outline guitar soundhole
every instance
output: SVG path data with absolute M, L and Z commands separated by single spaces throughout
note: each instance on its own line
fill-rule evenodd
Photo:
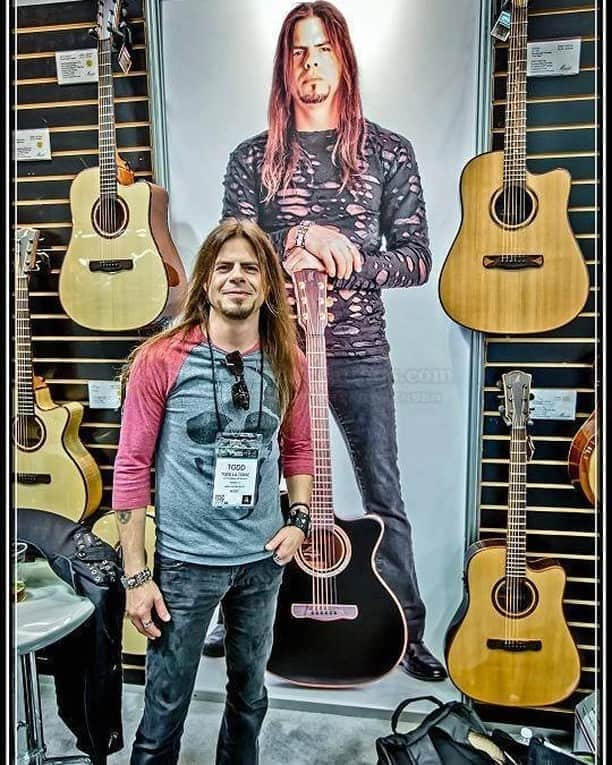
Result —
M 494 590 L 493 598 L 495 607 L 502 615 L 506 616 L 523 617 L 529 615 L 536 608 L 538 601 L 538 594 L 536 588 L 529 580 L 525 579 L 507 582 L 507 579 L 502 579 L 497 584 Z
M 321 578 L 336 576 L 344 570 L 350 561 L 351 551 L 350 541 L 344 532 L 337 526 L 332 529 L 313 529 L 311 536 L 302 545 L 295 557 L 295 561 L 302 570 L 309 575 Z
M 493 215 L 497 222 L 507 227 L 513 228 L 522 226 L 530 222 L 533 218 L 535 214 L 537 205 L 536 200 L 531 191 L 518 185 L 512 185 L 500 190 L 493 200 Z
M 13 437 L 14 441 L 18 447 L 25 451 L 32 451 L 40 447 L 45 438 L 45 431 L 42 422 L 34 415 L 18 415 L 15 419 L 13 425 Z
M 126 228 L 128 220 L 128 209 L 124 202 L 119 196 L 114 199 L 110 198 L 99 198 L 94 207 L 92 214 L 92 223 L 98 234 L 107 238 L 113 238 L 120 235 Z

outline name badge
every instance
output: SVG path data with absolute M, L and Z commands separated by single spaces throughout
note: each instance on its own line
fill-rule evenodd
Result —
M 252 508 L 256 500 L 255 492 L 257 484 L 258 462 L 262 444 L 262 434 L 235 432 L 217 434 L 215 446 L 215 467 L 213 489 L 213 507 L 217 509 L 228 508 Z

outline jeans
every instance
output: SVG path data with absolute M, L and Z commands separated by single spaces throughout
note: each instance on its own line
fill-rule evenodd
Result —
M 406 515 L 401 493 L 396 434 L 396 425 L 392 369 L 389 358 L 385 356 L 361 358 L 327 358 L 330 409 L 348 448 L 365 511 L 379 516 L 384 523 L 385 533 L 377 553 L 376 564 L 381 575 L 399 601 L 405 614 L 410 642 L 421 640 L 424 632 L 425 608 L 420 596 L 415 569 L 411 527 Z
M 155 619 L 163 635 L 147 645 L 145 707 L 132 750 L 131 765 L 175 765 L 178 761 L 181 736 L 192 696 L 206 632 L 214 610 L 221 600 L 226 628 L 225 642 L 227 669 L 226 703 L 217 745 L 216 765 L 258 765 L 258 736 L 268 705 L 264 676 L 272 645 L 272 632 L 278 592 L 284 570 L 269 557 L 254 563 L 236 566 L 210 566 L 188 563 L 156 555 L 154 575 L 172 619 L 167 624 Z

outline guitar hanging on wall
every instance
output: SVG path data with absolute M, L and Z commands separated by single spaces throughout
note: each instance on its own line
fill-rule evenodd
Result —
M 568 323 L 581 311 L 588 297 L 589 281 L 587 269 L 569 222 L 567 210 L 571 179 L 567 169 L 557 169 L 537 176 L 526 171 L 526 88 L 527 0 L 513 0 L 509 52 L 504 150 L 482 154 L 472 159 L 463 170 L 461 181 L 462 222 L 443 266 L 439 282 L 439 297 L 445 311 L 451 319 L 468 328 L 489 333 L 525 334 L 549 331 Z
M 73 321 L 89 329 L 108 331 L 132 330 L 175 315 L 179 312 L 186 292 L 186 278 L 183 266 L 168 229 L 168 193 L 162 188 L 145 180 L 123 185 L 117 183 L 118 168 L 114 116 L 113 83 L 111 60 L 113 39 L 120 33 L 123 0 L 99 0 L 95 32 L 98 40 L 99 84 L 99 167 L 82 170 L 71 184 L 72 235 L 60 270 L 59 297 L 64 310 Z
M 580 676 L 580 660 L 577 648 L 566 622 L 562 606 L 566 576 L 561 564 L 551 559 L 526 560 L 527 520 L 526 494 L 527 488 L 527 464 L 533 453 L 533 446 L 527 435 L 531 379 L 531 375 L 520 371 L 513 371 L 502 375 L 504 404 L 502 408 L 504 419 L 511 428 L 508 501 L 508 529 L 506 539 L 489 539 L 475 543 L 468 551 L 465 576 L 466 596 L 450 626 L 446 638 L 446 657 L 449 675 L 459 690 L 479 702 L 503 706 L 526 707 L 551 705 L 566 698 L 576 689 Z
M 349 521 L 336 518 L 333 508 L 328 412 L 328 389 L 324 332 L 327 321 L 327 276 L 315 270 L 302 270 L 293 274 L 299 324 L 305 332 L 315 470 L 311 504 L 311 533 L 285 571 L 277 606 L 273 646 L 268 668 L 273 674 L 300 685 L 326 687 L 352 686 L 372 681 L 391 671 L 404 655 L 407 638 L 406 625 L 400 605 L 375 568 L 375 555 L 382 539 L 384 529 L 382 521 L 376 515 L 366 515 Z
M 598 465 L 597 410 L 594 410 L 576 433 L 571 442 L 568 458 L 568 472 L 573 485 L 581 489 L 589 503 L 594 506 L 597 502 L 598 488 Z
M 83 406 L 77 401 L 59 405 L 52 400 L 49 389 L 43 378 L 33 376 L 28 275 L 39 268 L 35 258 L 39 233 L 37 229 L 19 228 L 16 233 L 15 284 L 16 318 L 15 331 L 16 353 L 16 413 L 13 421 L 12 434 L 14 445 L 14 506 L 54 512 L 76 522 L 90 516 L 99 506 L 102 496 L 102 481 L 99 468 L 80 440 L 78 431 L 83 415 Z

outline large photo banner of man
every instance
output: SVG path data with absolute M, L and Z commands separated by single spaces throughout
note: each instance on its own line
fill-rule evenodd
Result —
M 297 3 L 286 0 L 163 0 L 162 7 L 164 85 L 172 229 L 188 273 L 205 233 L 223 217 L 247 218 L 257 222 L 271 238 L 289 281 L 306 268 L 327 276 L 325 355 L 331 436 L 333 509 L 340 519 L 375 513 L 385 525 L 375 567 L 397 600 L 406 621 L 409 640 L 399 668 L 416 681 L 444 681 L 443 638 L 460 598 L 464 547 L 469 383 L 469 336 L 445 317 L 437 297 L 437 278 L 460 218 L 458 183 L 462 167 L 476 151 L 479 4 L 469 0 L 398 0 Z

